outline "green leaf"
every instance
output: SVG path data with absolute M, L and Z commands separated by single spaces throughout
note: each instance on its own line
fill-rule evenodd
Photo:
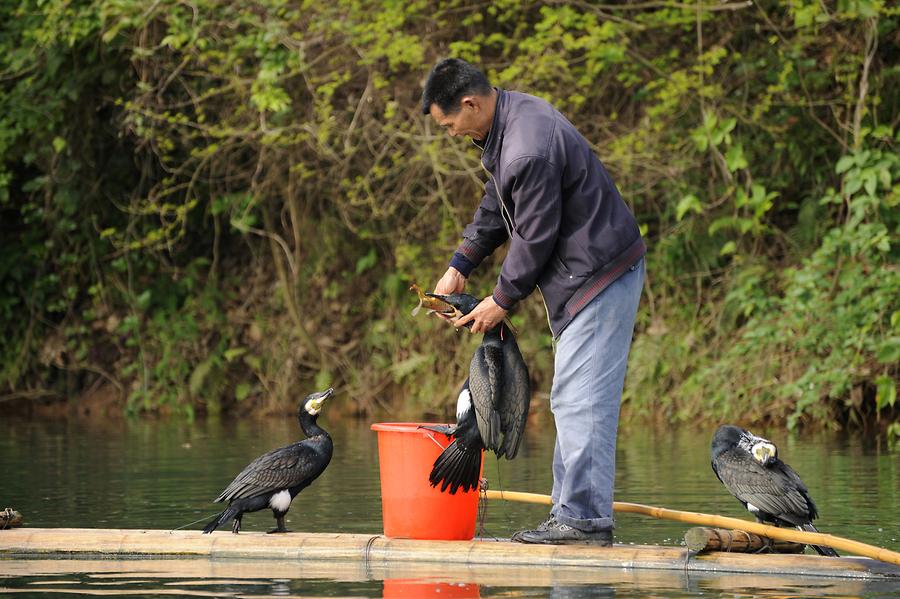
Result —
M 676 208 L 676 220 L 680 222 L 684 217 L 687 212 L 691 211 L 699 214 L 702 213 L 702 205 L 698 197 L 692 194 L 689 194 L 681 198 Z
M 230 348 L 225 351 L 223 355 L 226 361 L 230 362 L 239 357 L 243 356 L 247 352 L 247 348 L 239 347 L 235 348 Z
M 690 135 L 696 146 L 700 151 L 706 151 L 708 147 L 709 140 L 707 131 L 704 127 L 699 127 L 693 130 Z
M 212 358 L 208 358 L 197 365 L 190 376 L 189 383 L 189 387 L 190 393 L 194 396 L 200 395 L 207 377 L 212 369 L 214 362 Z
M 57 136 L 52 140 L 52 144 L 56 153 L 62 153 L 67 146 L 66 140 L 62 138 Z
M 143 311 L 147 309 L 150 305 L 152 297 L 151 290 L 147 289 L 136 297 L 136 302 L 138 309 Z
M 887 364 L 894 364 L 900 361 L 900 336 L 892 336 L 883 340 L 877 350 L 876 357 L 880 363 Z
M 848 177 L 846 185 L 844 190 L 847 195 L 852 195 L 856 193 L 862 186 L 863 181 L 861 177 L 857 176 L 852 178 Z
M 748 166 L 748 162 L 745 157 L 743 148 L 741 144 L 736 144 L 729 148 L 725 155 L 726 163 L 728 170 L 733 173 L 740 169 L 746 168 Z
M 235 391 L 235 399 L 240 402 L 247 398 L 252 388 L 251 384 L 244 382 L 237 384 Z
M 737 244 L 733 241 L 727 241 L 722 247 L 719 253 L 720 256 L 724 256 L 732 254 L 737 251 Z
M 722 229 L 733 228 L 739 228 L 739 218 L 727 216 L 719 218 L 712 222 L 708 228 L 708 234 L 714 235 Z
M 836 174 L 841 174 L 845 172 L 852 167 L 855 163 L 855 157 L 853 156 L 847 155 L 840 158 L 837 163 L 835 170 Z
M 723 121 L 722 126 L 723 130 L 728 133 L 732 132 L 736 126 L 737 120 L 736 118 L 730 118 Z
M 876 408 L 880 410 L 886 407 L 893 407 L 896 401 L 897 393 L 896 386 L 892 378 L 887 375 L 881 375 L 876 380 L 877 389 L 876 394 Z
M 864 188 L 868 195 L 873 196 L 875 195 L 877 184 L 877 176 L 875 172 L 871 169 L 867 169 L 863 174 Z
M 376 265 L 377 261 L 377 255 L 375 249 L 371 248 L 369 252 L 364 256 L 358 259 L 356 265 L 356 274 L 360 274 L 370 269 Z

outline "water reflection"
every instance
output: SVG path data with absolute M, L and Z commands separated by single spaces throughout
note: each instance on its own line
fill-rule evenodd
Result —
M 511 567 L 463 566 L 448 568 L 437 565 L 411 564 L 401 567 L 376 567 L 362 563 L 265 560 L 174 559 L 170 560 L 0 560 L 0 595 L 35 595 L 53 592 L 87 596 L 106 595 L 257 597 L 373 597 L 396 598 L 546 597 L 580 599 L 603 597 L 694 597 L 727 594 L 734 597 L 881 597 L 900 593 L 900 581 L 871 581 L 749 575 L 690 575 L 675 571 L 598 569 L 594 571 Z
M 383 581 L 383 590 L 382 597 L 386 599 L 409 598 L 424 598 L 439 597 L 447 599 L 469 599 L 481 597 L 479 584 L 469 582 L 445 582 L 435 581 L 424 578 L 388 578 Z

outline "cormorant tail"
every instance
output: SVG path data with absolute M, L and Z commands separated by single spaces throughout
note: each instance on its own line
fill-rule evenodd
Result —
M 830 557 L 841 557 L 833 548 L 814 545 L 808 545 L 820 555 Z M 804 531 L 817 533 L 819 532 L 813 524 L 808 523 L 798 526 L 798 528 Z
M 449 494 L 455 494 L 460 487 L 465 491 L 477 489 L 480 477 L 481 455 L 480 449 L 467 449 L 461 446 L 455 439 L 437 458 L 429 477 L 429 481 L 434 488 L 441 483 L 441 492 L 445 492 L 449 486 Z
M 203 534 L 210 534 L 220 526 L 237 515 L 240 511 L 230 506 L 212 519 L 203 529 Z

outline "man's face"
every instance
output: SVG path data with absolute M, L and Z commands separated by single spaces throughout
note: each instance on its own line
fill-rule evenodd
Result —
M 460 110 L 454 113 L 448 114 L 443 112 L 437 104 L 431 104 L 430 113 L 435 122 L 447 131 L 450 136 L 454 137 L 465 135 L 477 141 L 483 141 L 490 129 L 490 122 L 485 123 L 485 112 L 477 101 L 473 101 L 469 98 L 462 98 Z

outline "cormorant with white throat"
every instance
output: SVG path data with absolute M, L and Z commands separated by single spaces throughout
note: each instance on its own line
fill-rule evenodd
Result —
M 297 409 L 300 426 L 307 438 L 291 445 L 270 451 L 250 463 L 228 486 L 215 501 L 229 503 L 228 507 L 204 527 L 203 533 L 208 534 L 229 520 L 233 519 L 232 533 L 238 534 L 244 513 L 270 508 L 278 526 L 269 533 L 289 532 L 284 526 L 284 518 L 294 497 L 316 479 L 328 467 L 333 451 L 333 443 L 329 434 L 317 424 L 317 418 L 325 401 L 333 395 L 333 387 L 325 391 L 309 394 Z
M 502 322 L 493 329 L 485 333 L 470 362 L 469 376 L 464 385 L 457 402 L 457 422 L 455 426 L 433 426 L 425 427 L 451 436 L 454 440 L 437 458 L 429 478 L 432 486 L 441 485 L 441 490 L 454 494 L 461 488 L 466 491 L 478 488 L 480 477 L 482 449 L 492 450 L 498 457 L 515 458 L 522 440 L 530 403 L 530 383 L 528 371 L 508 322 Z M 443 300 L 454 308 L 458 314 L 467 314 L 479 303 L 478 299 L 468 294 L 438 295 L 429 293 L 425 295 Z
M 784 527 L 795 527 L 803 531 L 819 532 L 810 522 L 818 517 L 817 508 L 801 478 L 790 466 L 779 459 L 776 446 L 768 440 L 754 435 L 742 428 L 731 425 L 721 425 L 715 433 L 711 445 L 711 458 L 712 468 L 718 478 L 726 487 L 760 522 L 769 523 Z M 837 552 L 829 547 L 810 545 L 818 553 L 825 556 L 838 557 Z

